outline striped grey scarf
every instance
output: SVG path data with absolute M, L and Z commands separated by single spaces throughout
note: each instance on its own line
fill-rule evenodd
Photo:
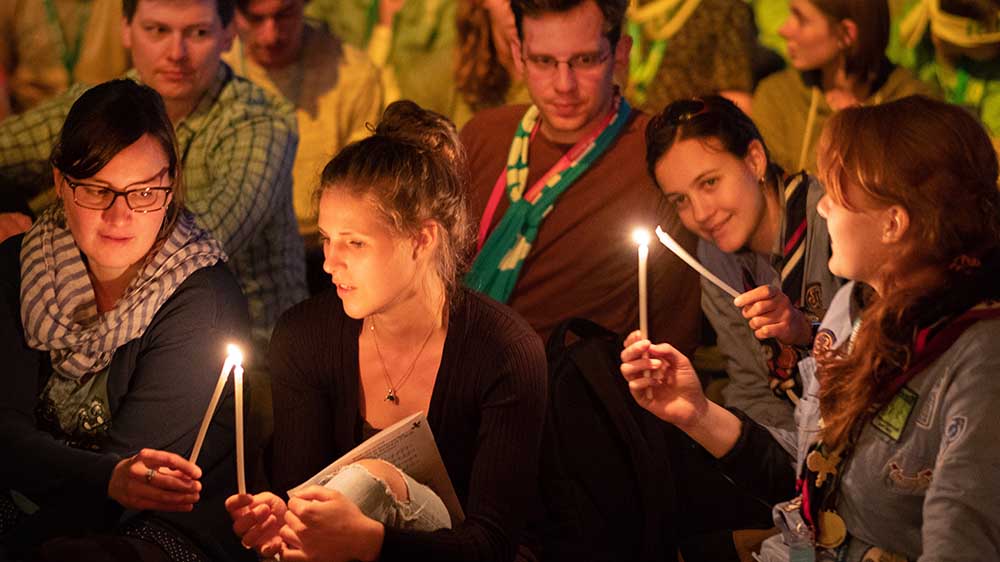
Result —
M 147 258 L 128 288 L 112 310 L 98 315 L 94 293 L 83 258 L 67 226 L 62 206 L 53 206 L 40 217 L 24 237 L 21 250 L 21 316 L 27 343 L 31 348 L 48 351 L 58 379 L 75 387 L 83 376 L 105 370 L 119 347 L 143 334 L 161 306 L 193 272 L 227 258 L 220 244 L 205 231 L 197 227 L 190 213 L 181 214 L 172 232 L 155 253 Z

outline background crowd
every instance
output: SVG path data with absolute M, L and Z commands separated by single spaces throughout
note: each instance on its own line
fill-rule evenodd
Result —
M 281 560 L 675 560 L 814 560 L 887 561 L 1000 559 L 997 423 L 990 420 L 1000 356 L 988 343 L 1000 323 L 1000 191 L 1000 0 L 7 0 L 0 10 L 0 349 L 11 370 L 0 403 L 0 448 L 11 461 L 0 471 L 0 559 L 205 560 L 280 556 Z M 390 463 L 368 459 L 348 466 L 324 486 L 286 493 L 378 431 L 424 410 L 465 515 L 456 519 L 433 490 Z M 190 454 L 227 342 L 246 351 L 249 493 L 236 491 L 232 385 L 226 385 L 197 463 Z M 660 244 L 653 243 L 640 281 L 632 230 L 658 226 L 733 290 L 707 280 Z M 607 331 L 576 334 L 601 355 L 578 361 L 577 386 L 564 379 L 567 320 L 589 319 Z M 614 531 L 597 485 L 636 501 L 626 534 Z M 567 430 L 552 413 L 576 409 L 578 430 Z M 646 499 L 664 498 L 655 518 Z

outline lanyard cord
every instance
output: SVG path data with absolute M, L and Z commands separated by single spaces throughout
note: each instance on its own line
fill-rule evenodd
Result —
M 89 1 L 83 7 L 83 14 L 79 18 L 73 46 L 70 48 L 66 31 L 61 24 L 53 0 L 43 0 L 47 19 L 51 27 L 56 33 L 59 40 L 61 53 L 61 61 L 69 76 L 69 81 L 73 83 L 73 72 L 80 56 L 82 43 L 89 20 L 91 9 Z

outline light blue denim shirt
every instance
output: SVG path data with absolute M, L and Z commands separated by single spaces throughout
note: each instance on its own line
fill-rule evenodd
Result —
M 1000 560 L 1000 442 L 1000 418 L 995 409 L 1000 403 L 1000 349 L 996 345 L 1000 319 L 980 321 L 968 328 L 950 348 L 905 385 L 906 403 L 895 416 L 899 430 L 874 422 L 865 427 L 843 471 L 837 510 L 846 523 L 849 535 L 845 547 L 846 562 L 858 562 L 873 545 L 913 561 L 973 561 Z M 819 417 L 815 369 L 808 366 L 814 359 L 806 358 L 802 370 L 804 395 L 796 410 L 797 434 L 797 468 L 801 468 L 809 444 L 815 440 Z M 848 341 L 858 311 L 851 309 L 853 282 L 843 286 L 834 299 L 820 329 L 832 335 L 834 347 Z M 765 542 L 760 559 L 768 561 L 788 560 L 788 550 L 779 534 Z M 772 430 L 776 437 L 783 432 Z

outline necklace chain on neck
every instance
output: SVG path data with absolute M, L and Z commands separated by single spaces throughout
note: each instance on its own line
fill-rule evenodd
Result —
M 384 400 L 399 406 L 399 401 L 398 392 L 407 381 L 413 373 L 417 362 L 432 336 L 435 330 L 432 326 L 420 347 L 409 368 L 403 376 L 394 384 L 390 376 L 382 353 L 378 341 L 377 332 L 375 326 L 374 316 L 370 316 L 370 328 L 378 357 L 382 368 L 387 389 L 387 393 Z

